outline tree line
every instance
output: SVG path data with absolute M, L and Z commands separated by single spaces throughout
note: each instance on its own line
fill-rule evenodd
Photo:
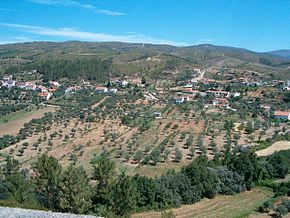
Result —
M 81 167 L 73 165 L 63 168 L 56 158 L 44 154 L 35 161 L 29 170 L 23 170 L 19 162 L 8 157 L 5 165 L 1 168 L 0 185 L 0 203 L 3 205 L 45 209 L 56 211 L 83 214 L 95 214 L 110 217 L 125 217 L 134 212 L 149 210 L 157 210 L 177 207 L 183 204 L 191 204 L 199 201 L 203 198 L 213 198 L 218 194 L 229 195 L 247 190 L 267 179 L 284 178 L 289 170 L 289 160 L 279 153 L 275 153 L 267 158 L 258 159 L 254 153 L 246 149 L 230 155 L 224 158 L 216 158 L 209 161 L 206 156 L 200 156 L 193 160 L 189 165 L 185 166 L 178 172 L 170 170 L 160 177 L 154 179 L 139 175 L 131 176 L 126 175 L 123 171 L 119 172 L 116 167 L 116 163 L 110 158 L 110 154 L 105 151 L 91 160 L 93 170 L 91 176 Z
M 98 82 L 104 82 L 108 80 L 108 76 L 111 71 L 112 64 L 111 60 L 90 59 L 84 58 L 77 59 L 56 59 L 40 60 L 40 61 L 18 66 L 12 66 L 6 69 L 6 73 L 18 73 L 23 71 L 27 71 L 36 70 L 43 75 L 43 81 L 57 80 L 62 78 L 75 79 L 83 78 L 91 80 L 94 80 Z
M 278 216 L 278 217 L 282 217 L 288 213 L 290 212 L 290 199 L 289 201 L 290 193 L 290 181 L 286 179 L 287 180 L 281 180 L 281 182 L 277 181 L 269 180 L 269 179 L 261 182 L 263 186 L 273 189 L 274 195 L 271 199 L 266 200 L 263 204 L 259 206 L 258 210 L 262 213 L 266 213 Z M 272 155 L 266 159 L 271 160 L 276 159 L 276 164 L 273 165 L 274 168 L 278 167 L 281 169 L 278 171 L 287 171 L 287 168 L 280 168 L 279 163 L 283 162 L 284 164 L 285 162 L 288 167 L 290 164 L 290 152 L 289 150 L 285 150 L 283 151 L 279 151 L 276 155 Z

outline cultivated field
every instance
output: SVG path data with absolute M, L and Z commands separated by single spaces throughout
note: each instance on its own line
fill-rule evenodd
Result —
M 47 107 L 46 108 L 36 109 L 32 109 L 32 110 L 28 112 L 24 110 L 19 111 L 0 118 L 0 138 L 4 135 L 16 135 L 23 126 L 26 123 L 33 119 L 37 119 L 42 117 L 45 113 L 50 112 L 54 112 L 56 108 Z
M 250 216 L 254 212 L 257 207 L 272 196 L 272 192 L 268 190 L 264 189 L 256 188 L 256 189 L 238 194 L 230 196 L 218 196 L 213 199 L 204 199 L 196 204 L 190 205 L 185 205 L 179 208 L 172 210 L 177 218 L 193 218 L 218 217 L 222 218 L 245 217 Z M 153 218 L 157 218 L 161 217 L 161 212 L 149 212 L 145 213 L 135 214 L 131 217 L 136 218 L 146 218 L 148 217 Z

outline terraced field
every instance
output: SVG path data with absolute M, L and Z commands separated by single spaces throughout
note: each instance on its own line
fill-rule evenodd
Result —
M 215 217 L 226 218 L 243 217 L 247 217 L 251 215 L 259 205 L 268 199 L 272 196 L 272 192 L 266 189 L 256 188 L 256 189 L 238 194 L 230 196 L 218 196 L 213 199 L 205 199 L 195 204 L 191 205 L 186 205 L 176 209 L 172 209 L 177 218 L 205 218 Z M 148 218 L 146 217 L 155 218 L 160 218 L 161 216 L 160 212 L 149 212 L 147 213 L 142 213 L 136 214 L 131 217 L 136 218 Z

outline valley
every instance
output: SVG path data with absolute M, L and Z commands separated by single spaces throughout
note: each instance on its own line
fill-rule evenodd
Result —
M 170 207 L 181 207 L 172 210 L 176 217 L 229 217 L 250 216 L 257 213 L 257 208 L 268 199 L 272 199 L 273 192 L 260 187 L 252 189 L 254 184 L 262 183 L 269 180 L 284 178 L 288 173 L 288 162 L 280 156 L 288 155 L 290 113 L 289 108 L 290 86 L 287 67 L 272 64 L 287 60 L 279 57 L 231 48 L 225 48 L 206 45 L 189 48 L 179 48 L 168 46 L 139 45 L 106 43 L 106 47 L 100 43 L 86 43 L 70 42 L 65 44 L 37 43 L 29 44 L 17 52 L 23 59 L 28 51 L 36 46 L 40 49 L 34 59 L 25 63 L 14 62 L 10 66 L 0 65 L 6 70 L 1 79 L 0 99 L 0 164 L 5 167 L 11 158 L 21 165 L 21 169 L 33 178 L 35 171 L 35 164 L 50 158 L 59 164 L 63 172 L 83 169 L 88 182 L 95 188 L 102 186 L 102 181 L 94 176 L 98 166 L 115 166 L 112 170 L 113 177 L 106 185 L 113 185 L 124 178 L 135 184 L 139 194 L 150 184 L 161 188 L 151 188 L 156 192 L 153 202 L 145 204 L 136 198 L 137 209 L 141 211 L 164 209 Z M 135 213 L 133 206 L 128 213 L 134 212 L 133 217 L 161 217 L 160 212 L 149 212 Z M 257 62 L 249 64 L 248 57 L 255 61 L 258 56 L 274 61 L 269 66 Z M 76 44 L 81 46 L 80 56 L 62 46 L 71 45 L 73 49 Z M 190 171 L 200 169 L 199 182 L 197 187 Z M 157 190 L 165 188 L 164 193 L 171 193 L 173 184 L 178 187 L 170 197 L 161 195 Z M 211 177 L 215 186 L 212 193 L 199 187 L 211 184 Z M 57 58 L 47 56 L 59 54 L 57 50 L 64 50 Z M 189 178 L 193 181 L 191 186 L 183 189 L 182 186 L 190 185 Z M 221 185 L 230 181 L 229 189 Z M 105 210 L 100 213 L 110 216 L 109 211 Z M 182 190 L 188 190 L 195 192 L 189 195 Z M 8 54 L 11 48 L 7 46 L 4 51 Z M 274 164 L 282 158 L 279 167 Z M 249 166 L 252 172 L 244 172 Z M 48 53 L 42 51 L 51 47 Z M 241 163 L 246 168 L 239 169 Z M 120 215 L 117 208 L 110 205 Z M 206 199 L 216 195 L 215 199 Z M 228 175 L 227 180 L 221 175 Z M 202 54 L 207 56 L 200 60 Z M 96 47 L 92 50 L 88 45 Z M 99 214 L 98 208 L 94 212 Z M 247 204 L 248 209 L 243 211 Z

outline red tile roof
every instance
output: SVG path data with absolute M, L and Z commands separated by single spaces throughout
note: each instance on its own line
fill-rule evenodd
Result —
M 40 97 L 47 97 L 48 95 L 48 93 L 46 92 L 42 92 L 37 95 Z
M 52 89 L 49 89 L 49 92 L 54 92 L 58 90 L 54 88 L 50 88 Z
M 276 116 L 287 116 L 288 117 L 290 113 L 290 112 L 280 111 L 275 111 L 274 114 Z

